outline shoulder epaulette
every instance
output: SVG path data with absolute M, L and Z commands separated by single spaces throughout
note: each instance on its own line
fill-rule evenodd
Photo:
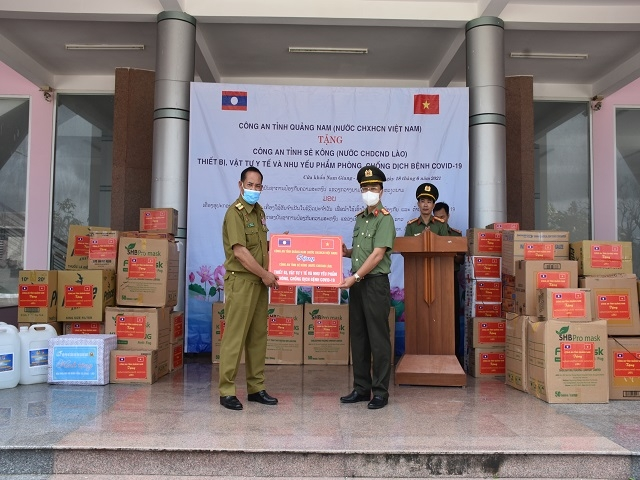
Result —
M 242 210 L 244 207 L 242 203 L 241 202 L 237 202 L 239 203 L 235 204 L 235 208 L 238 210 Z
M 384 208 L 381 208 L 380 210 L 383 214 L 384 215 L 389 215 L 390 213 L 389 211 Z
M 364 213 L 367 209 L 366 208 L 360 211 L 355 215 L 356 217 Z
M 445 220 L 442 219 L 438 217 L 432 216 L 431 219 L 431 221 L 436 221 L 441 223 L 445 223 Z
M 462 234 L 461 230 L 456 229 L 452 227 L 449 227 L 449 230 L 461 235 L 462 235 Z
M 407 220 L 407 225 L 414 223 L 420 219 L 420 217 L 415 217 L 417 218 L 412 219 L 408 221 Z

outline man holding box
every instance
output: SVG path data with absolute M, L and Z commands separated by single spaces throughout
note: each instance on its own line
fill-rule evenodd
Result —
M 257 203 L 262 189 L 263 176 L 257 168 L 249 167 L 242 171 L 239 183 L 240 196 L 234 204 L 229 207 L 224 217 L 222 237 L 225 254 L 225 275 L 224 280 L 225 302 L 225 329 L 221 340 L 219 372 L 220 405 L 232 410 L 242 410 L 243 406 L 236 396 L 235 381 L 243 349 L 245 353 L 246 377 L 248 400 L 267 405 L 276 405 L 279 400 L 267 394 L 264 384 L 264 374 L 267 339 L 268 287 L 278 287 L 277 277 L 268 270 L 267 233 L 266 219 L 262 207 Z
M 353 275 L 344 279 L 339 288 L 349 288 L 349 322 L 354 377 L 353 390 L 350 394 L 340 398 L 340 403 L 352 403 L 368 401 L 368 409 L 379 409 L 387 405 L 392 356 L 388 319 L 391 301 L 389 277 L 391 262 L 390 255 L 395 237 L 395 226 L 393 218 L 380 202 L 383 192 L 383 182 L 387 180 L 384 174 L 378 167 L 368 165 L 359 170 L 357 176 L 366 208 L 357 214 L 353 235 L 352 249 L 348 249 L 343 243 L 343 256 L 351 258 Z

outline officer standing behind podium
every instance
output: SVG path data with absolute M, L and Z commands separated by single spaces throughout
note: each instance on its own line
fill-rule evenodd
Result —
M 352 248 L 348 249 L 342 244 L 343 256 L 351 258 L 353 275 L 344 279 L 339 288 L 350 288 L 349 303 L 349 314 L 350 336 L 353 364 L 353 392 L 340 398 L 340 403 L 353 403 L 367 401 L 369 409 L 381 409 L 388 403 L 392 353 L 388 320 L 391 302 L 389 277 L 391 261 L 390 255 L 395 237 L 395 226 L 393 218 L 380 202 L 383 192 L 383 182 L 387 180 L 384 174 L 378 167 L 368 165 L 358 170 L 357 177 L 366 208 L 357 214 L 353 233 Z
M 408 221 L 405 230 L 404 236 L 413 236 L 420 235 L 423 231 L 428 229 L 435 234 L 442 236 L 449 236 L 448 224 L 443 220 L 433 215 L 434 207 L 439 195 L 438 190 L 432 183 L 423 183 L 416 189 L 416 198 L 418 203 L 418 207 L 420 211 L 420 216 Z

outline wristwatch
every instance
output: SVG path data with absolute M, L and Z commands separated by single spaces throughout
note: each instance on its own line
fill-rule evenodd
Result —
M 363 277 L 361 277 L 356 273 L 353 274 L 353 275 L 355 279 L 355 282 L 360 282 L 362 278 Z

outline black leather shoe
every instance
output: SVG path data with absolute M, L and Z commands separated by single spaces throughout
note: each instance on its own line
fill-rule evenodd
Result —
M 274 405 L 278 404 L 277 398 L 270 396 L 265 390 L 261 390 L 261 391 L 254 393 L 248 395 L 248 401 L 257 402 L 266 405 Z
M 368 404 L 368 409 L 378 409 L 382 408 L 387 405 L 388 401 L 388 399 L 378 395 L 374 395 L 370 402 Z
M 221 396 L 220 399 L 220 404 L 226 408 L 228 409 L 235 410 L 242 410 L 243 406 L 236 396 Z
M 340 397 L 340 402 L 343 403 L 354 403 L 358 402 L 369 401 L 370 399 L 370 394 L 363 395 L 359 394 L 356 390 L 353 390 L 350 394 L 342 397 Z

